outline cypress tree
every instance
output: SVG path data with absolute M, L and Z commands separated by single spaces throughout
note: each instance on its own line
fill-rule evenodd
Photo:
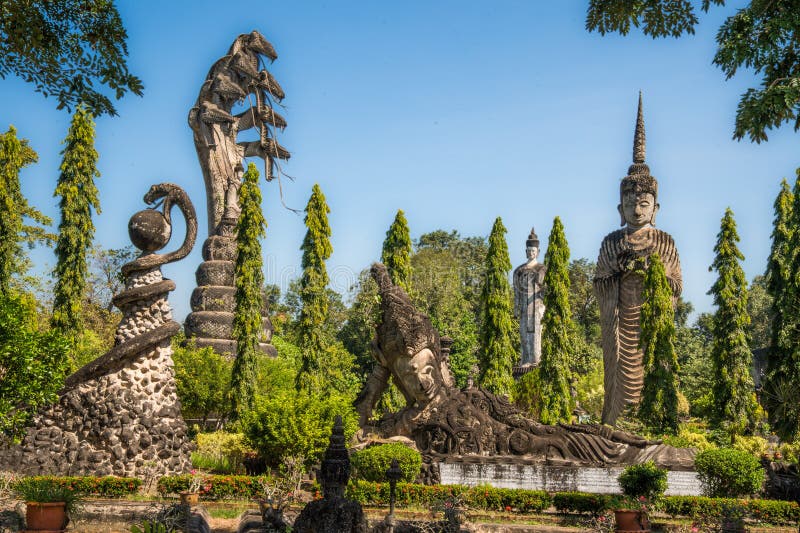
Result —
M 407 221 L 402 210 L 398 210 L 395 219 L 386 234 L 382 250 L 381 261 L 386 266 L 393 283 L 401 287 L 410 295 L 411 289 L 412 269 L 411 262 L 412 244 Z
M 640 346 L 643 350 L 644 381 L 638 416 L 645 425 L 660 433 L 678 433 L 678 393 L 676 377 L 679 369 L 674 345 L 675 335 L 674 310 L 671 290 L 666 277 L 664 266 L 657 254 L 652 254 L 644 277 L 642 297 Z
M 508 276 L 511 266 L 505 235 L 507 231 L 499 216 L 495 221 L 489 239 L 489 246 L 485 263 L 485 276 L 479 302 L 481 311 L 480 352 L 480 372 L 478 380 L 482 387 L 496 394 L 510 395 L 514 384 L 511 371 L 515 351 L 512 340 L 514 330 L 511 305 L 511 291 Z
M 752 357 L 748 341 L 747 330 L 750 320 L 747 310 L 747 280 L 739 262 L 745 258 L 737 246 L 739 238 L 732 210 L 728 208 L 724 214 L 714 250 L 716 255 L 711 267 L 719 276 L 707 294 L 712 295 L 717 309 L 712 320 L 712 346 L 711 357 L 714 370 L 712 391 L 714 399 L 715 421 L 728 427 L 735 433 L 754 426 L 756 406 L 753 381 L 751 373 Z
M 98 214 L 100 210 L 98 192 L 93 179 L 100 176 L 97 167 L 98 154 L 94 148 L 94 125 L 92 114 L 82 105 L 75 112 L 66 138 L 60 173 L 54 196 L 59 196 L 60 220 L 55 252 L 57 257 L 57 263 L 54 272 L 56 279 L 54 290 L 54 303 L 52 325 L 69 339 L 76 339 L 83 329 L 82 316 L 82 302 L 88 269 L 87 258 L 93 239 L 95 228 L 92 221 L 92 207 Z
M 766 288 L 768 293 L 772 298 L 770 311 L 772 322 L 770 355 L 768 359 L 768 377 L 778 369 L 786 354 L 786 347 L 784 341 L 787 333 L 784 326 L 784 311 L 786 310 L 789 287 L 792 282 L 790 270 L 793 256 L 790 244 L 794 228 L 792 220 L 794 196 L 785 178 L 781 183 L 781 189 L 774 203 L 774 216 L 771 248 L 765 275 Z
M 763 396 L 771 427 L 781 439 L 791 441 L 800 438 L 800 403 L 796 400 L 800 392 L 800 317 L 800 255 L 797 251 L 800 244 L 800 168 L 792 194 L 784 182 L 775 204 L 775 216 L 772 247 L 767 270 L 767 290 L 773 298 L 773 331 L 768 370 Z
M 329 280 L 325 263 L 333 251 L 330 242 L 331 233 L 327 215 L 330 211 L 319 185 L 314 184 L 312 194 L 305 209 L 305 223 L 307 230 L 301 249 L 303 252 L 301 264 L 303 269 L 300 293 L 302 304 L 298 326 L 299 341 L 302 354 L 301 367 L 296 378 L 296 389 L 316 390 L 319 380 L 320 361 L 324 355 L 325 343 L 322 333 L 328 314 L 328 302 L 326 291 Z
M 555 217 L 549 237 L 545 261 L 546 270 L 544 278 L 545 291 L 543 301 L 545 309 L 542 321 L 542 352 L 539 373 L 542 390 L 541 395 L 542 400 L 541 419 L 546 425 L 570 420 L 573 404 L 570 392 L 570 363 L 575 353 L 576 327 L 573 321 L 569 300 L 570 282 L 568 270 L 570 253 L 563 226 L 559 217 Z
M 19 173 L 21 169 L 37 161 L 38 157 L 35 151 L 29 147 L 27 140 L 17 138 L 16 129 L 10 125 L 8 132 L 0 135 L 0 291 L 6 293 L 10 288 L 12 275 L 24 270 L 26 260 L 21 242 L 32 243 L 39 240 L 46 240 L 47 235 L 41 227 L 25 225 L 23 217 L 27 217 L 40 224 L 51 224 L 50 220 L 29 205 L 21 192 Z
M 262 252 L 260 240 L 266 235 L 266 224 L 261 207 L 262 197 L 258 182 L 260 173 L 252 162 L 248 164 L 239 193 L 239 204 L 241 211 L 237 224 L 237 254 L 235 266 L 235 306 L 233 326 L 233 336 L 237 343 L 237 356 L 233 364 L 231 376 L 231 404 L 234 416 L 238 418 L 253 407 L 257 360 L 262 331 L 262 316 L 261 312 L 263 305 L 262 289 L 264 278 L 262 267 Z

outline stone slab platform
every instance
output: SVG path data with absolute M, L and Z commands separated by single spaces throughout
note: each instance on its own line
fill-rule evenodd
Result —
M 442 484 L 456 484 L 472 486 L 486 484 L 500 488 L 511 488 L 557 492 L 575 491 L 608 494 L 621 494 L 617 479 L 625 467 L 556 466 L 537 463 L 517 463 L 510 461 L 506 463 L 492 461 L 491 463 L 446 461 L 438 464 Z M 702 495 L 700 482 L 695 471 L 669 471 L 666 495 L 684 495 L 697 496 Z

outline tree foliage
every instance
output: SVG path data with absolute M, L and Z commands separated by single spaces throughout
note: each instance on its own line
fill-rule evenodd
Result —
M 796 132 L 800 127 L 800 58 L 795 45 L 800 39 L 800 18 L 795 0 L 752 0 L 725 20 L 716 35 L 717 49 L 713 62 L 730 79 L 742 68 L 761 77 L 760 87 L 747 89 L 740 99 L 737 111 L 733 137 L 739 141 L 746 136 L 758 143 L 768 140 L 766 131 L 791 122 Z M 678 37 L 684 34 L 693 34 L 698 20 L 695 3 L 689 0 L 590 0 L 586 20 L 586 29 L 600 33 L 617 32 L 625 36 L 632 27 L 641 27 L 645 35 L 655 37 Z M 725 0 L 701 0 L 700 9 L 707 13 L 711 4 L 724 5 Z
M 223 417 L 228 414 L 230 407 L 230 393 L 232 362 L 217 353 L 211 347 L 197 348 L 192 339 L 185 344 L 185 338 L 181 335 L 174 337 L 172 342 L 176 389 L 184 418 L 199 418 L 204 422 L 213 415 Z
M 644 381 L 638 415 L 644 424 L 659 433 L 678 433 L 678 386 L 677 381 L 678 363 L 674 345 L 675 333 L 675 321 L 671 290 L 667 280 L 663 264 L 658 254 L 651 254 L 643 282 L 641 316 L 641 336 L 640 345 L 643 350 Z
M 328 300 L 326 293 L 329 280 L 325 263 L 333 251 L 330 241 L 331 232 L 327 216 L 330 211 L 319 185 L 315 184 L 312 189 L 312 194 L 305 209 L 305 223 L 307 230 L 301 249 L 303 252 L 301 265 L 303 269 L 300 291 L 302 306 L 298 323 L 299 343 L 303 353 L 302 365 L 297 377 L 297 389 L 313 390 L 317 384 L 322 359 L 325 352 L 326 344 L 322 334 L 322 328 L 328 317 Z
M 573 321 L 569 300 L 570 283 L 568 269 L 570 253 L 563 226 L 559 217 L 555 217 L 549 238 L 545 260 L 546 271 L 544 279 L 545 290 L 544 303 L 545 309 L 542 321 L 542 354 L 539 375 L 542 391 L 541 421 L 547 425 L 570 420 L 573 406 L 569 385 L 571 377 L 569 366 L 575 352 L 576 327 Z
M 724 214 L 714 250 L 716 255 L 711 267 L 719 275 L 709 291 L 717 308 L 713 320 L 712 332 L 713 340 L 711 353 L 714 369 L 714 380 L 713 389 L 716 421 L 740 432 L 745 429 L 754 427 L 756 405 L 753 380 L 751 375 L 752 357 L 747 336 L 750 319 L 747 313 L 747 282 L 740 263 L 744 258 L 737 245 L 739 238 L 732 210 L 728 208 Z
M 55 251 L 57 262 L 54 272 L 55 279 L 52 325 L 70 339 L 77 339 L 84 328 L 83 323 L 82 302 L 86 287 L 88 272 L 88 255 L 91 248 L 95 229 L 92 219 L 92 208 L 99 214 L 100 208 L 97 188 L 93 180 L 101 175 L 97 169 L 98 154 L 94 147 L 94 123 L 90 111 L 81 106 L 75 112 L 66 138 L 59 178 L 54 195 L 59 197 L 60 220 Z
M 266 224 L 261 207 L 262 199 L 258 181 L 259 173 L 254 163 L 250 163 L 244 175 L 239 194 L 239 204 L 241 211 L 237 224 L 237 253 L 234 275 L 236 289 L 233 325 L 233 336 L 237 343 L 237 354 L 233 364 L 231 379 L 231 403 L 233 415 L 238 418 L 253 407 L 257 360 L 263 330 L 262 321 L 263 296 L 262 289 L 264 278 L 262 267 L 261 240 L 266 234 Z
M 31 245 L 38 241 L 48 240 L 49 236 L 39 224 L 49 225 L 52 221 L 30 206 L 21 191 L 19 175 L 21 169 L 37 161 L 38 157 L 35 151 L 29 147 L 27 140 L 18 138 L 14 127 L 10 126 L 8 131 L 0 136 L 0 291 L 6 292 L 11 287 L 12 275 L 20 273 L 28 267 L 22 244 Z M 25 223 L 25 216 L 37 224 L 31 225 Z
M 23 436 L 26 423 L 38 409 L 54 402 L 63 383 L 67 357 L 68 343 L 56 330 L 45 331 L 37 320 L 35 303 L 31 297 L 12 290 L 3 290 L 0 294 L 0 433 L 11 440 L 17 440 Z
M 747 330 L 747 334 L 749 341 L 751 350 L 759 349 L 768 347 L 770 343 L 772 326 L 771 323 L 770 311 L 772 304 L 772 299 L 767 291 L 765 277 L 759 275 L 754 277 L 750 284 L 748 291 L 747 304 L 747 312 L 750 318 L 750 324 Z
M 516 355 L 513 343 L 514 324 L 511 306 L 512 298 L 508 276 L 511 266 L 505 235 L 507 231 L 499 216 L 494 222 L 489 239 L 489 247 L 485 261 L 485 279 L 480 299 L 481 315 L 480 346 L 480 372 L 478 382 L 484 388 L 496 394 L 509 395 L 512 391 L 514 383 L 511 372 L 512 362 Z
M 386 234 L 382 249 L 381 262 L 386 266 L 393 283 L 404 289 L 407 293 L 411 293 L 412 268 L 411 264 L 412 244 L 408 224 L 404 214 L 402 210 L 398 210 L 395 219 Z
M 450 366 L 458 387 L 464 387 L 478 360 L 480 312 L 479 300 L 488 249 L 485 237 L 461 237 L 456 230 L 449 232 L 437 230 L 420 236 L 416 244 L 416 252 L 412 257 L 414 291 L 412 299 L 416 307 L 428 315 L 433 325 L 441 335 L 451 337 L 454 341 L 450 353 Z
M 117 100 L 129 91 L 141 96 L 143 88 L 141 81 L 128 72 L 126 61 L 127 53 L 127 35 L 113 0 L 4 0 L 0 9 L 0 79 L 14 74 L 32 85 L 46 97 L 53 96 L 59 101 L 57 108 L 70 110 L 79 104 L 85 104 L 93 115 L 116 114 L 112 101 L 104 92 L 110 92 Z

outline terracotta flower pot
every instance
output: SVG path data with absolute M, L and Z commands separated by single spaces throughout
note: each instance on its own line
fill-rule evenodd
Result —
M 193 492 L 183 491 L 179 493 L 181 504 L 193 506 L 199 504 L 199 492 Z
M 650 532 L 649 523 L 645 514 L 639 511 L 633 510 L 615 510 L 616 532 Z
M 62 531 L 66 526 L 68 521 L 66 513 L 66 503 L 62 502 L 41 503 L 39 502 L 26 502 L 26 523 L 28 531 Z

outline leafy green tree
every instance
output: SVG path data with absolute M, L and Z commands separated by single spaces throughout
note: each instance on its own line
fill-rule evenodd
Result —
M 715 421 L 725 425 L 737 432 L 754 427 L 756 406 L 753 381 L 751 373 L 752 357 L 747 336 L 747 328 L 750 322 L 747 312 L 747 282 L 740 263 L 745 258 L 737 246 L 739 239 L 732 210 L 728 208 L 724 214 L 714 250 L 716 255 L 711 267 L 719 276 L 708 293 L 713 296 L 717 309 L 714 315 L 712 330 L 713 341 L 711 354 L 714 368 L 714 379 L 713 392 L 716 411 Z
M 747 306 L 747 313 L 750 317 L 751 321 L 747 331 L 751 350 L 761 349 L 770 346 L 771 332 L 771 323 L 770 310 L 772 303 L 772 299 L 767 291 L 765 277 L 760 275 L 754 277 L 751 283 L 748 291 Z
M 358 279 L 351 289 L 352 302 L 346 313 L 345 321 L 336 338 L 342 343 L 345 349 L 354 355 L 359 377 L 363 382 L 371 372 L 374 364 L 374 359 L 371 353 L 370 344 L 375 335 L 375 329 L 380 316 L 379 298 L 377 285 L 372 278 L 368 269 L 363 269 L 359 275 Z
M 0 378 L 0 434 L 13 441 L 18 441 L 24 434 L 26 424 L 37 410 L 56 401 L 58 391 L 63 385 L 66 366 L 68 345 L 65 339 L 55 330 L 45 331 L 38 322 L 35 303 L 32 297 L 10 289 L 0 291 Z
M 395 218 L 387 233 L 383 244 L 381 261 L 387 268 L 393 283 L 404 289 L 407 293 L 411 293 L 412 268 L 411 264 L 412 244 L 408 224 L 402 209 L 398 211 Z
M 266 234 L 266 224 L 261 207 L 262 198 L 258 182 L 259 174 L 254 163 L 250 163 L 244 175 L 239 192 L 239 204 L 241 211 L 237 224 L 237 253 L 234 276 L 236 288 L 233 327 L 233 336 L 237 343 L 237 354 L 233 364 L 231 379 L 231 405 L 234 416 L 238 418 L 253 407 L 257 360 L 262 336 L 262 314 L 263 301 L 262 288 L 264 281 L 262 266 L 261 240 Z
M 10 289 L 13 275 L 27 270 L 27 259 L 21 244 L 25 243 L 31 245 L 38 241 L 47 241 L 48 235 L 40 226 L 25 224 L 25 216 L 36 223 L 49 225 L 52 221 L 30 206 L 20 190 L 19 173 L 21 169 L 37 161 L 38 157 L 35 151 L 30 148 L 27 140 L 18 138 L 14 127 L 10 126 L 8 131 L 0 136 L 0 291 L 4 292 Z
M 478 284 L 482 278 L 488 248 L 484 239 L 477 237 L 462 238 L 454 231 L 449 233 L 439 230 L 419 237 L 416 253 L 412 257 L 414 291 L 411 296 L 415 305 L 429 316 L 433 325 L 442 336 L 448 336 L 455 340 L 450 352 L 450 366 L 458 387 L 465 386 L 469 376 L 477 366 L 479 341 L 478 337 L 480 313 Z
M 512 391 L 514 383 L 511 372 L 512 361 L 516 354 L 512 341 L 514 324 L 511 306 L 512 298 L 508 276 L 511 266 L 505 235 L 507 231 L 502 222 L 501 217 L 496 217 L 489 239 L 489 247 L 486 257 L 486 275 L 480 301 L 481 308 L 480 355 L 480 372 L 478 382 L 484 388 L 496 394 L 509 395 Z
M 574 320 L 587 344 L 600 344 L 600 319 L 599 306 L 593 288 L 593 280 L 596 267 L 595 263 L 585 258 L 570 261 L 569 269 L 570 289 L 569 299 Z
M 637 414 L 643 423 L 659 433 L 677 434 L 678 426 L 678 394 L 677 381 L 678 363 L 674 345 L 675 333 L 675 321 L 671 290 L 667 280 L 663 264 L 657 254 L 651 254 L 643 282 L 641 316 L 641 336 L 640 345 L 643 350 L 644 379 L 641 399 Z
M 568 269 L 570 252 L 564 232 L 564 227 L 559 217 L 555 217 L 549 238 L 545 260 L 546 271 L 544 279 L 545 292 L 543 301 L 545 308 L 542 324 L 542 354 L 539 373 L 542 390 L 541 421 L 547 425 L 570 420 L 573 406 L 573 401 L 570 394 L 570 362 L 574 357 L 576 345 L 576 327 L 573 321 L 569 301 L 570 282 Z
M 197 348 L 193 339 L 187 342 L 183 335 L 177 335 L 172 342 L 176 389 L 184 418 L 200 418 L 204 424 L 208 418 L 213 416 L 224 417 L 230 412 L 230 395 L 231 375 L 233 363 L 209 347 Z
M 0 79 L 13 74 L 34 85 L 45 97 L 52 96 L 58 100 L 58 109 L 71 108 L 82 103 L 96 116 L 116 113 L 112 101 L 99 90 L 110 91 L 117 100 L 129 91 L 141 96 L 143 87 L 139 79 L 128 72 L 126 57 L 128 53 L 126 43 L 127 35 L 113 0 L 4 0 L 0 12 Z
M 727 18 L 716 34 L 717 48 L 713 61 L 730 80 L 741 67 L 761 77 L 760 88 L 749 88 L 742 96 L 738 106 L 733 137 L 739 141 L 746 136 L 758 143 L 767 140 L 767 131 L 788 122 L 798 129 L 798 111 L 800 107 L 800 57 L 796 52 L 794 44 L 800 40 L 800 20 L 797 16 L 797 6 L 795 0 L 752 0 Z M 586 29 L 602 33 L 615 32 L 626 35 L 632 27 L 642 27 L 644 34 L 656 38 L 694 33 L 694 28 L 699 21 L 693 3 L 689 0 L 648 0 L 636 1 L 610 0 L 590 0 L 586 20 Z M 702 0 L 701 9 L 707 13 L 711 4 L 724 5 L 726 0 Z
M 312 194 L 305 209 L 305 223 L 307 230 L 301 249 L 303 252 L 301 264 L 303 269 L 300 292 L 303 305 L 300 314 L 298 326 L 300 346 L 303 352 L 303 359 L 296 385 L 298 389 L 314 390 L 319 384 L 319 373 L 326 346 L 321 330 L 328 317 L 328 299 L 326 293 L 329 280 L 325 263 L 333 251 L 330 241 L 331 232 L 327 216 L 330 211 L 319 185 L 315 184 L 312 189 Z
M 86 288 L 88 272 L 88 257 L 92 244 L 95 229 L 92 219 L 92 207 L 98 214 L 100 210 L 98 193 L 94 180 L 101 175 L 97 169 L 98 154 L 94 148 L 94 124 L 92 115 L 81 105 L 74 115 L 66 138 L 59 178 L 54 195 L 59 197 L 60 221 L 55 251 L 57 262 L 54 272 L 55 280 L 52 325 L 70 339 L 77 339 L 84 328 L 82 304 Z

